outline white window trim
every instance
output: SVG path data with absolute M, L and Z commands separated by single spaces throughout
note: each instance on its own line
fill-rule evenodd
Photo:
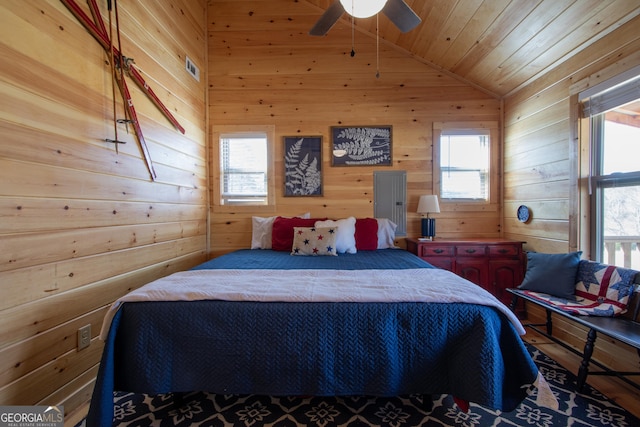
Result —
M 211 162 L 212 204 L 214 212 L 234 212 L 257 213 L 275 212 L 275 169 L 274 160 L 275 126 L 271 125 L 225 125 L 223 126 L 213 126 L 211 140 Z M 248 205 L 240 204 L 226 205 L 221 203 L 221 181 L 222 177 L 220 153 L 220 139 L 222 135 L 235 136 L 247 136 L 259 134 L 266 134 L 267 138 L 267 204 L 262 204 Z
M 497 204 L 499 196 L 499 148 L 497 144 L 499 143 L 499 130 L 497 121 L 484 121 L 480 122 L 471 121 L 467 122 L 433 122 L 433 142 L 432 146 L 433 152 L 433 173 L 432 188 L 433 194 L 436 194 L 442 204 L 451 203 L 469 205 L 483 205 Z M 440 163 L 441 159 L 440 146 L 440 138 L 442 134 L 465 133 L 475 132 L 489 132 L 490 141 L 489 152 L 490 159 L 489 170 L 489 195 L 487 200 L 445 199 L 441 198 L 441 174 Z

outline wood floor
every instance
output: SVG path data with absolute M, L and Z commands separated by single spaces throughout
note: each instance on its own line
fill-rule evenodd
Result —
M 629 412 L 640 418 L 640 390 L 615 377 L 603 376 L 588 376 L 587 383 L 618 404 Z M 569 351 L 545 337 L 533 331 L 527 329 L 527 333 L 524 337 L 524 340 L 534 345 L 569 371 L 576 374 L 581 360 L 578 356 Z M 640 378 L 636 377 L 635 380 L 640 382 Z
M 587 383 L 640 419 L 640 390 L 629 385 L 623 381 L 613 377 L 597 376 L 589 376 Z M 531 343 L 571 372 L 576 373 L 580 362 L 579 357 L 565 349 L 563 347 L 532 331 L 528 330 L 525 336 L 525 341 Z M 88 403 L 72 414 L 67 416 L 64 425 L 66 427 L 72 427 L 82 420 L 88 410 Z

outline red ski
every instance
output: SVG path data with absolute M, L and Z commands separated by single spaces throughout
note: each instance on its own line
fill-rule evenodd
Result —
M 92 20 L 74 0 L 60 0 L 67 8 L 99 43 L 109 55 L 110 59 L 114 58 L 117 62 L 115 67 L 121 67 L 140 88 L 175 127 L 179 131 L 184 134 L 185 130 L 148 85 L 138 70 L 131 65 L 132 60 L 123 56 L 116 46 L 112 45 L 104 23 L 95 0 L 87 0 L 92 14 Z M 123 98 L 126 111 L 133 125 L 146 163 L 152 179 L 155 180 L 157 176 L 153 167 L 149 152 L 143 135 L 126 81 L 121 77 L 120 73 L 114 71 L 114 78 L 117 83 Z

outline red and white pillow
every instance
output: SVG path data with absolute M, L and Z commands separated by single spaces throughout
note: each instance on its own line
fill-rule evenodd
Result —
M 263 217 L 252 216 L 252 236 L 251 249 L 272 249 L 272 230 L 274 221 L 279 216 Z M 301 218 L 310 218 L 310 213 L 308 212 L 297 217 Z
M 282 251 L 291 252 L 294 238 L 294 227 L 314 227 L 316 222 L 317 221 L 326 219 L 324 218 L 293 218 L 277 217 L 274 221 L 272 231 L 272 249 L 275 251 Z
M 358 251 L 395 248 L 395 231 L 398 226 L 387 218 L 358 218 L 352 217 L 336 220 L 329 220 L 325 218 L 309 218 L 310 214 L 305 214 L 304 217 L 271 217 L 267 218 L 253 217 L 252 249 L 268 249 L 291 252 L 293 245 L 295 227 L 336 227 L 336 252 L 352 254 Z

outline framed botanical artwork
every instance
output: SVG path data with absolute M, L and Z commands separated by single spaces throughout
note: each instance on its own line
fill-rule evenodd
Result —
M 332 166 L 392 166 L 392 126 L 386 125 L 382 126 L 355 126 L 349 127 L 335 126 L 331 128 L 332 146 Z
M 285 156 L 284 160 L 285 170 L 284 183 L 285 187 L 284 192 L 284 196 L 322 196 L 322 136 L 298 136 L 292 137 L 284 136 L 284 148 Z

